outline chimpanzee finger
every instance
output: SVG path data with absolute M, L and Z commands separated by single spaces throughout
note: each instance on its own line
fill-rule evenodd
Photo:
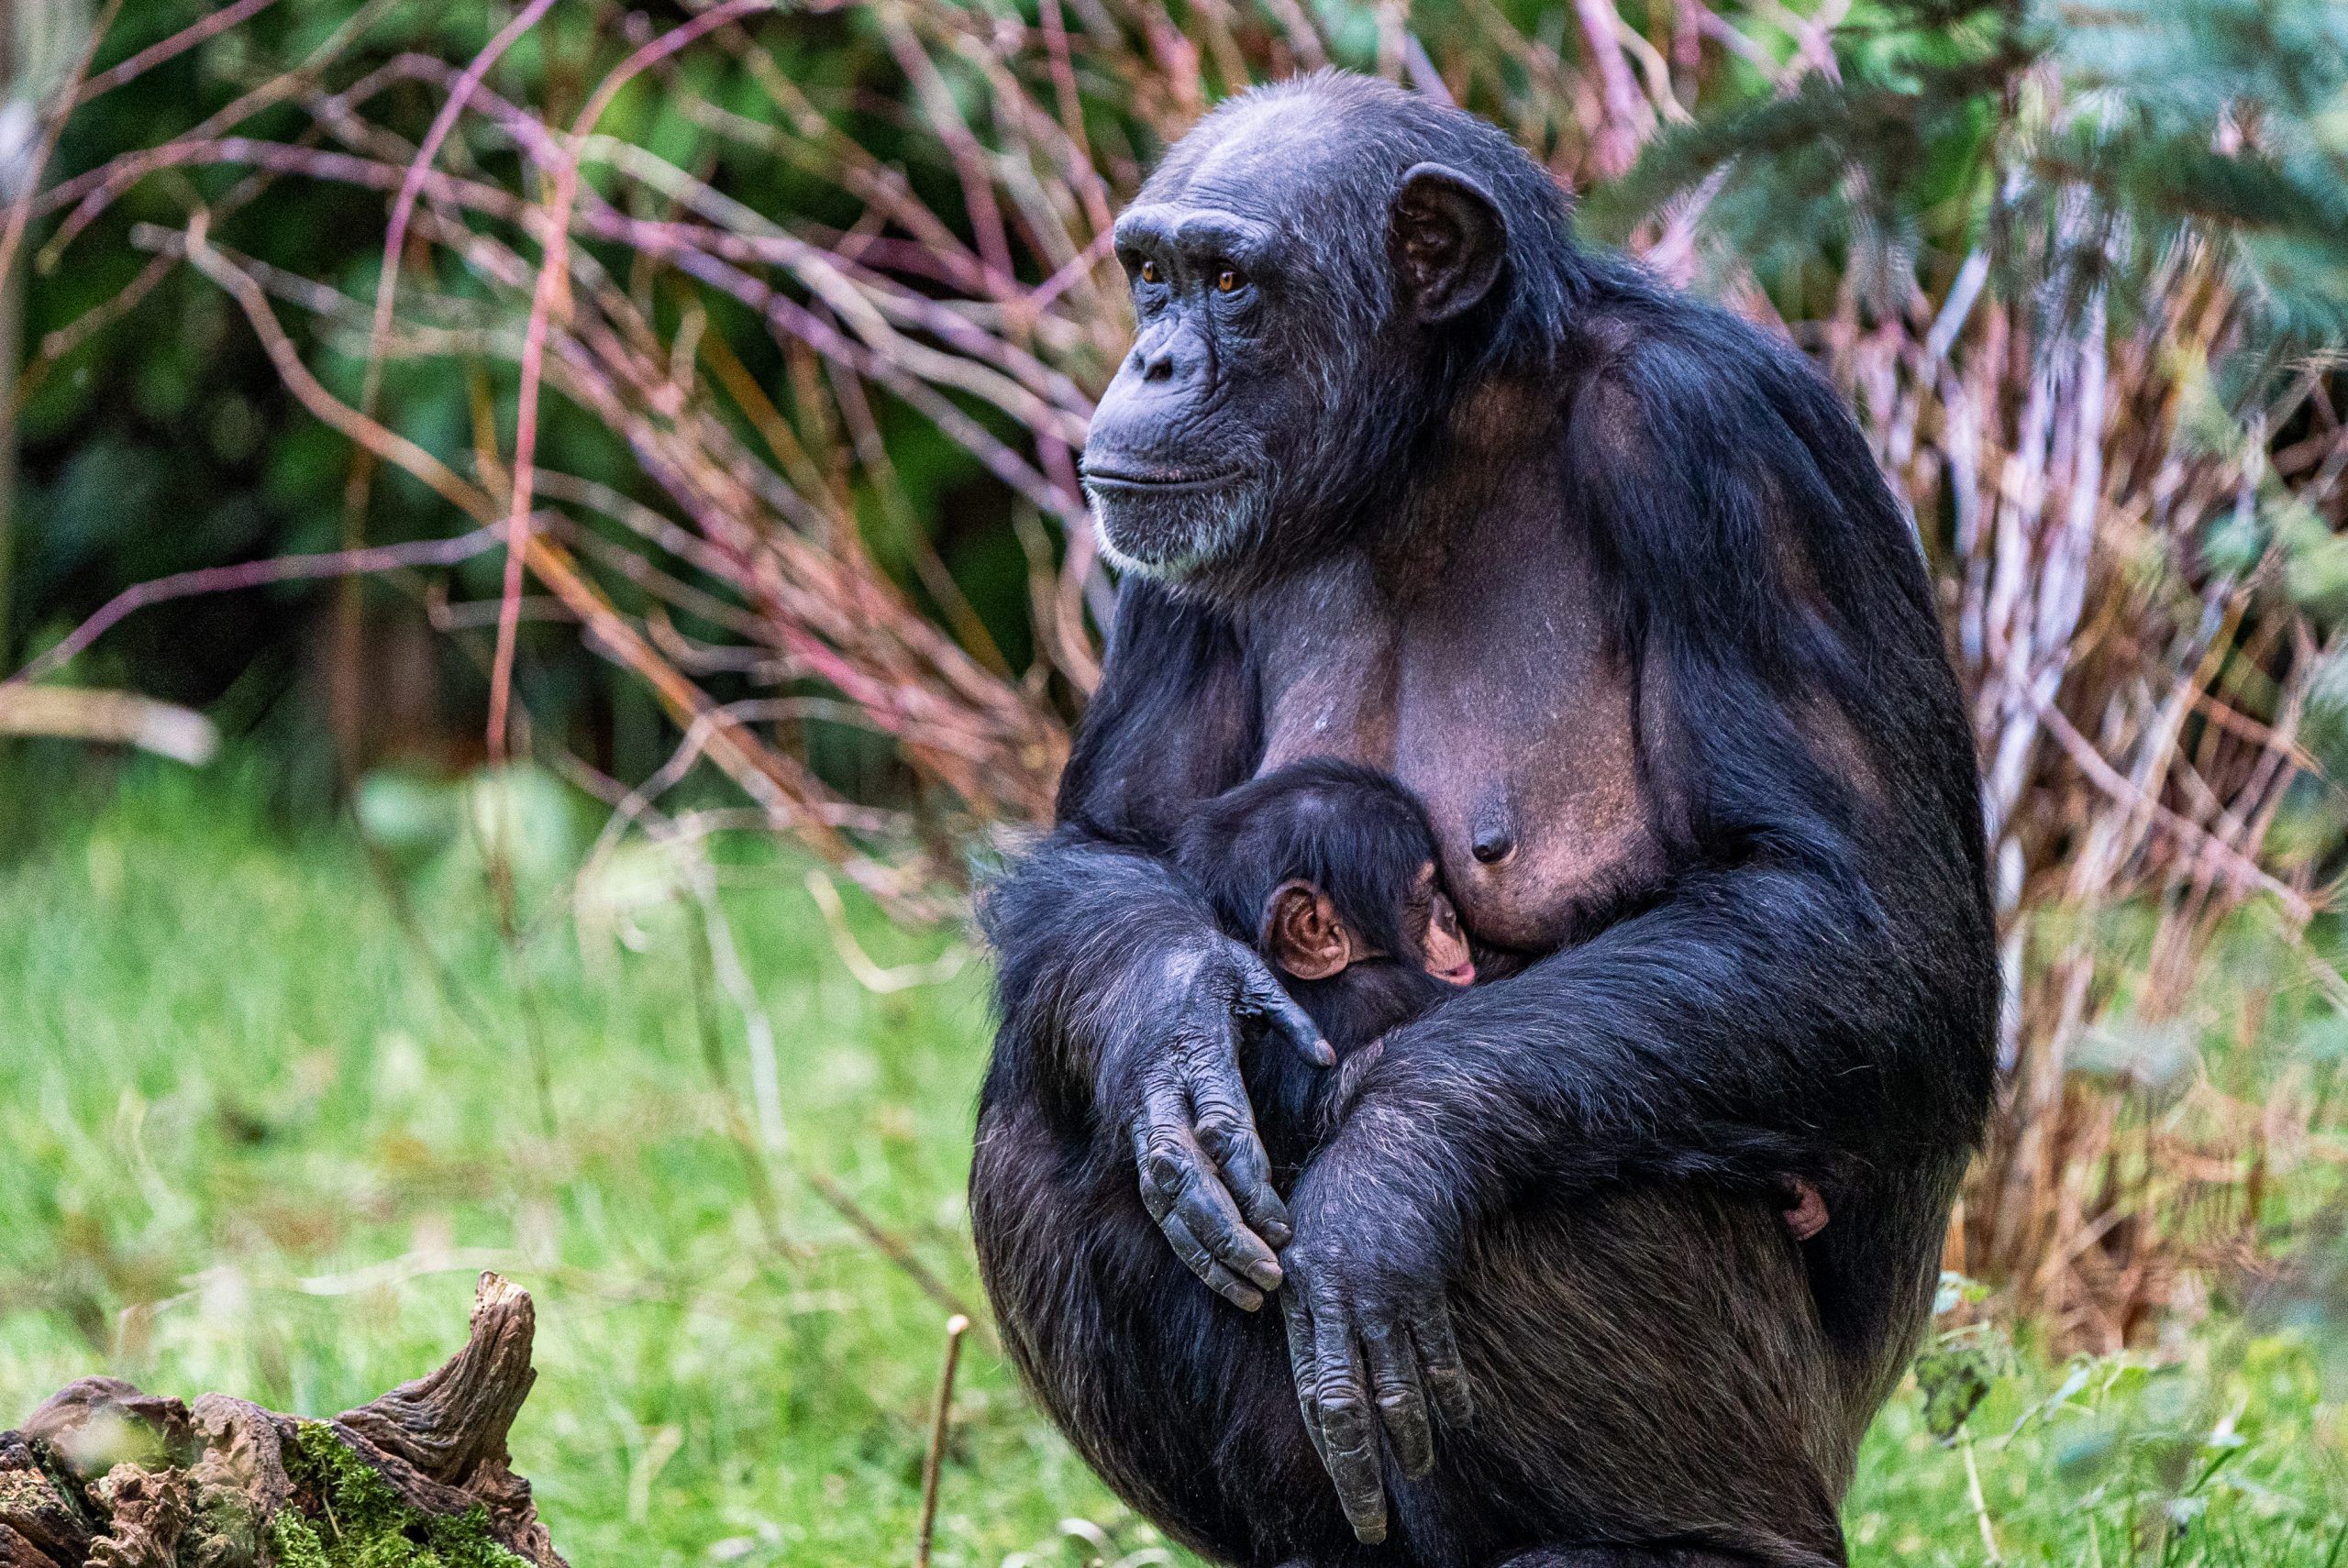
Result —
M 1264 1293 L 1233 1274 L 1208 1253 L 1179 1214 L 1161 1220 L 1161 1229 L 1176 1253 L 1213 1291 L 1246 1310 L 1256 1311 L 1263 1305 Z
M 1422 1380 L 1437 1413 L 1447 1425 L 1465 1428 L 1474 1421 L 1474 1405 L 1470 1384 L 1459 1356 L 1446 1305 L 1438 1300 L 1412 1320 L 1410 1334 L 1416 1346 Z
M 1146 1091 L 1143 1109 L 1131 1126 L 1137 1176 L 1144 1203 L 1152 1219 L 1163 1224 L 1180 1195 L 1190 1173 L 1200 1157 L 1189 1128 L 1190 1117 L 1187 1097 L 1174 1085 L 1153 1086 Z
M 1229 1286 L 1237 1283 L 1233 1269 L 1217 1261 L 1217 1253 L 1230 1252 L 1230 1245 L 1211 1246 L 1202 1239 L 1202 1227 L 1218 1240 L 1237 1222 L 1235 1209 L 1227 1220 L 1215 1214 L 1214 1198 L 1229 1211 L 1230 1205 L 1191 1130 L 1188 1099 L 1177 1090 L 1150 1090 L 1133 1131 L 1139 1191 L 1146 1209 L 1185 1264 L 1209 1286 L 1250 1311 L 1262 1304 L 1259 1290 L 1247 1285 L 1235 1293 Z M 1267 1247 L 1254 1243 L 1262 1255 L 1254 1261 L 1258 1269 L 1268 1264 L 1277 1281 L 1277 1264 Z M 1211 1187 L 1213 1198 L 1202 1194 Z
M 1240 991 L 1234 1010 L 1258 1018 L 1308 1062 L 1320 1066 L 1334 1066 L 1337 1055 L 1311 1018 L 1279 982 L 1257 955 L 1242 949 L 1238 960 Z
M 1135 1130 L 1140 1191 L 1146 1209 L 1180 1253 L 1173 1227 L 1179 1218 L 1185 1236 L 1200 1249 L 1196 1255 L 1183 1253 L 1183 1261 L 1204 1281 L 1239 1305 L 1253 1307 L 1217 1286 L 1202 1261 L 1217 1261 L 1228 1273 L 1246 1278 L 1260 1292 L 1278 1288 L 1281 1273 L 1272 1250 L 1246 1224 L 1193 1134 L 1187 1099 L 1153 1090 Z
M 1314 1342 L 1312 1316 L 1302 1289 L 1291 1286 L 1279 1293 L 1291 1363 L 1291 1375 L 1306 1430 L 1325 1468 L 1328 1463 L 1313 1395 Z
M 1387 1527 L 1384 1485 L 1377 1440 L 1377 1423 L 1371 1413 L 1351 1316 L 1339 1302 L 1324 1295 L 1313 1304 L 1313 1397 L 1324 1442 L 1322 1456 L 1335 1484 L 1340 1504 L 1357 1538 L 1367 1545 L 1383 1541 Z
M 1246 1222 L 1222 1181 L 1209 1169 L 1195 1168 L 1175 1202 L 1174 1217 L 1181 1220 L 1215 1259 L 1264 1292 L 1279 1289 L 1283 1275 L 1272 1249 Z
M 1434 1463 L 1433 1436 L 1409 1331 L 1398 1324 L 1365 1322 L 1360 1334 L 1371 1392 L 1390 1445 L 1405 1475 L 1414 1478 L 1425 1475 Z
M 1219 1077 L 1193 1087 L 1194 1127 L 1199 1143 L 1220 1168 L 1224 1181 L 1248 1228 L 1275 1250 L 1286 1245 L 1293 1234 L 1288 1213 L 1271 1180 L 1270 1165 L 1245 1095 L 1244 1087 L 1234 1071 L 1225 1081 Z

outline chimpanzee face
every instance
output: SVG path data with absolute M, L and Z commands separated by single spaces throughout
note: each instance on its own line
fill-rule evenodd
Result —
M 1115 226 L 1114 246 L 1132 289 L 1137 337 L 1096 410 L 1083 458 L 1084 477 L 1106 553 L 1122 567 L 1173 582 L 1210 580 L 1233 568 L 1300 558 L 1375 490 L 1385 464 L 1406 448 L 1444 334 L 1491 288 L 1501 270 L 1505 234 L 1490 198 L 1469 178 L 1442 165 L 1382 163 L 1379 147 L 1301 99 L 1242 100 L 1188 136 Z
M 1422 875 L 1422 883 L 1429 901 L 1424 924 L 1413 928 L 1420 932 L 1421 963 L 1427 972 L 1454 985 L 1470 986 L 1477 977 L 1471 953 L 1456 909 L 1447 895 L 1436 884 L 1432 863 Z
M 1295 304 L 1280 276 L 1280 241 L 1270 225 L 1227 210 L 1150 202 L 1127 210 L 1115 227 L 1116 249 L 1131 284 L 1137 327 L 1135 342 L 1098 407 L 1084 456 L 1084 477 L 1105 549 L 1122 567 L 1179 581 L 1239 548 L 1260 529 L 1270 498 L 1275 432 L 1309 427 L 1305 382 L 1278 315 Z

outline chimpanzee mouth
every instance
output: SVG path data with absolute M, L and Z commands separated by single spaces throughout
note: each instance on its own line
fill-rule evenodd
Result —
M 1436 977 L 1449 984 L 1464 988 L 1474 985 L 1477 976 L 1477 967 L 1472 960 L 1467 960 L 1448 969 L 1434 971 Z
M 1201 475 L 1175 471 L 1157 473 L 1126 472 L 1085 466 L 1082 480 L 1090 487 L 1146 493 L 1168 494 L 1224 489 L 1245 476 L 1244 469 L 1234 469 Z

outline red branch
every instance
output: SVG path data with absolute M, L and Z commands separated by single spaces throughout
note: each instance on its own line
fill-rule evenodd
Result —
M 170 600 L 253 588 L 283 581 L 317 580 L 419 567 L 453 565 L 479 554 L 497 543 L 498 530 L 485 528 L 451 538 L 316 554 L 282 557 L 226 566 L 199 569 L 144 582 L 121 591 L 76 628 L 67 637 L 0 683 L 0 689 L 33 681 L 59 668 L 86 649 L 113 626 L 138 610 Z

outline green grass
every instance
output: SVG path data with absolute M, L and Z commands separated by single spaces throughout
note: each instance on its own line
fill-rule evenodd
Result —
M 559 1542 L 578 1564 L 907 1562 L 944 1313 L 790 1171 L 826 1170 L 961 1292 L 976 1298 L 961 1193 L 988 1023 L 980 973 L 880 996 L 850 976 L 793 860 L 752 844 L 721 853 L 725 908 L 776 1031 L 788 1143 L 774 1235 L 759 1218 L 736 1132 L 752 1106 L 741 1017 L 696 980 L 693 926 L 650 848 L 632 847 L 590 889 L 624 919 L 576 921 L 558 876 L 585 829 L 555 807 L 523 860 L 517 942 L 501 940 L 493 900 L 464 841 L 432 856 L 429 792 L 378 800 L 371 817 L 407 864 L 388 881 L 348 826 L 274 824 L 238 783 L 140 767 L 120 787 L 16 828 L 0 875 L 0 1426 L 75 1375 L 105 1370 L 162 1393 L 227 1389 L 294 1413 L 330 1414 L 435 1365 L 461 1338 L 475 1270 L 496 1266 L 537 1298 L 539 1380 L 513 1440 Z M 2090 1364 L 2069 1367 L 2010 1357 L 1970 1427 L 1988 1521 L 2006 1562 L 2347 1565 L 2341 1363 L 2321 1341 L 2220 1317 L 2164 1356 Z M 1106 1494 L 1024 1400 L 999 1359 L 974 1342 L 964 1362 L 936 1559 L 943 1565 L 1069 1564 L 1149 1552 L 1157 1538 Z M 1861 1563 L 1986 1562 L 1963 1453 L 1931 1438 L 1911 1386 L 1870 1435 L 1846 1518 Z M 894 930 L 859 911 L 856 935 L 883 965 L 932 959 L 959 937 Z M 532 1071 L 534 1031 L 551 1071 L 549 1130 Z M 704 1059 L 704 1021 L 723 1052 L 716 1077 Z

